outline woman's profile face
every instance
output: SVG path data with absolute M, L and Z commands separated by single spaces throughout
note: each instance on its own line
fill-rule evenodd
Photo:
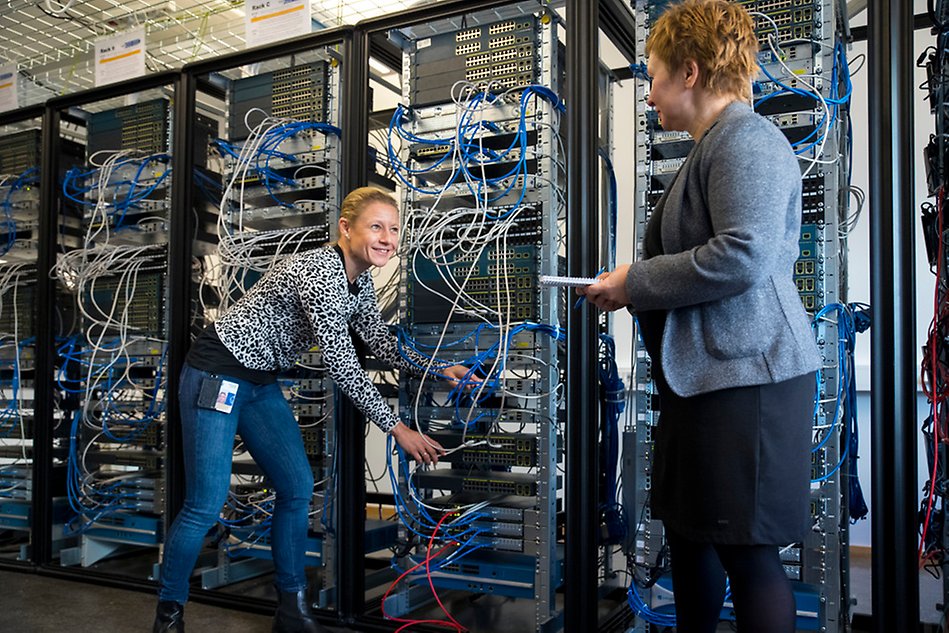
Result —
M 651 85 L 647 103 L 656 110 L 663 129 L 667 131 L 683 131 L 688 129 L 688 119 L 686 115 L 688 103 L 685 66 L 675 73 L 670 71 L 669 66 L 657 56 L 653 54 L 648 61 L 647 71 L 651 79 Z
M 374 201 L 368 203 L 354 221 L 350 222 L 344 219 L 340 221 L 343 235 L 349 242 L 349 255 L 353 261 L 362 271 L 372 266 L 383 267 L 395 253 L 398 246 L 399 232 L 399 214 L 396 208 L 384 202 Z

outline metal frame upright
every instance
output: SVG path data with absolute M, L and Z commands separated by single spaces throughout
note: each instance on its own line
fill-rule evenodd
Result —
M 916 630 L 919 625 L 919 595 L 916 544 L 917 469 L 915 317 L 915 254 L 914 163 L 913 147 L 904 140 L 914 138 L 913 117 L 913 43 L 914 27 L 913 3 L 902 0 L 870 0 L 868 14 L 868 46 L 869 92 L 877 97 L 869 104 L 869 179 L 872 329 L 871 407 L 872 421 L 872 574 L 873 631 L 879 632 Z
M 47 443 L 37 439 L 37 434 L 43 435 L 48 431 L 44 425 L 36 423 L 40 418 L 34 410 L 32 477 L 32 493 L 30 505 L 30 540 L 29 557 L 25 560 L 0 559 L 0 568 L 8 568 L 18 570 L 34 570 L 38 560 L 48 556 L 48 550 L 45 546 L 46 540 L 37 536 L 47 533 L 52 511 L 49 479 L 43 476 L 43 464 L 50 459 Z M 49 179 L 44 177 L 47 157 L 46 147 L 47 121 L 48 110 L 42 105 L 33 105 L 0 114 L 0 127 L 35 120 L 41 120 L 41 142 L 42 146 L 40 182 L 40 210 L 47 208 L 43 198 L 43 184 Z M 48 220 L 48 214 L 40 213 L 39 240 L 39 250 L 37 262 L 38 270 L 42 270 L 40 264 L 43 260 L 44 227 Z M 36 280 L 39 288 L 44 283 L 43 274 Z M 42 353 L 41 348 L 37 346 L 37 364 Z M 34 305 L 34 319 L 41 314 Z M 41 300 L 43 292 L 39 292 L 38 296 Z
M 589 210 L 598 205 L 597 135 L 597 113 L 598 39 L 601 28 L 630 63 L 635 60 L 635 36 L 634 19 L 629 6 L 618 0 L 609 0 L 593 3 L 577 0 L 568 0 L 566 4 L 567 60 L 567 112 L 564 118 L 569 141 L 567 178 L 569 235 L 568 246 L 568 275 L 587 276 L 599 266 L 598 255 L 600 243 L 599 226 L 585 221 Z M 598 617 L 597 541 L 595 529 L 598 519 L 596 496 L 589 493 L 596 488 L 597 446 L 598 430 L 595 424 L 568 424 L 567 429 L 565 590 L 564 631 L 596 629 Z M 567 395 L 568 414 L 572 420 L 592 420 L 598 417 L 597 395 L 599 387 L 590 368 L 597 365 L 597 320 L 588 310 L 570 314 L 568 325 L 568 366 L 572 376 L 585 376 L 569 383 Z M 366 37 L 370 46 L 363 48 L 366 62 L 375 37 L 387 30 L 510 4 L 511 0 L 451 0 L 360 22 L 357 26 L 356 40 Z M 349 145 L 350 155 L 364 155 L 369 145 L 364 143 L 361 150 Z M 354 99 L 352 104 L 365 112 L 369 102 Z M 392 65 L 395 60 L 383 50 L 380 58 Z M 357 621 L 367 624 L 376 619 L 361 617 Z
M 53 564 L 52 531 L 52 503 L 48 483 L 52 475 L 52 445 L 51 424 L 54 416 L 53 381 L 54 365 L 53 352 L 56 347 L 54 337 L 54 317 L 56 282 L 46 273 L 38 281 L 37 303 L 36 416 L 37 421 L 35 443 L 36 464 L 34 472 L 40 487 L 37 491 L 36 521 L 39 529 L 35 543 L 34 560 L 41 574 L 113 586 L 149 590 L 154 587 L 150 581 L 89 569 L 78 570 Z M 78 120 L 71 110 L 83 105 L 165 86 L 177 91 L 180 74 L 174 71 L 166 71 L 125 82 L 107 85 L 51 99 L 45 104 L 44 111 L 42 171 L 46 174 L 58 174 L 60 170 L 61 124 L 63 120 Z M 57 177 L 46 177 L 41 180 L 41 218 L 38 268 L 49 273 L 55 263 L 57 246 L 59 210 L 62 196 Z

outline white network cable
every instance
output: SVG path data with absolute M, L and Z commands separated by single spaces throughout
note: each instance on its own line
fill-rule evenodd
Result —
M 522 205 L 499 219 L 489 218 L 490 209 L 488 180 L 484 169 L 490 162 L 479 134 L 476 164 L 463 171 L 465 180 L 453 187 L 483 191 L 485 195 L 475 198 L 476 207 L 439 208 L 444 195 L 452 195 L 447 185 L 439 190 L 425 206 L 407 209 L 400 255 L 420 286 L 451 304 L 448 316 L 442 325 L 437 343 L 429 351 L 431 358 L 421 379 L 413 404 L 413 419 L 418 420 L 422 393 L 431 367 L 452 364 L 438 359 L 445 345 L 445 337 L 453 318 L 458 314 L 474 317 L 497 328 L 498 352 L 486 374 L 487 379 L 497 375 L 500 366 L 513 361 L 522 362 L 534 371 L 543 370 L 547 364 L 527 354 L 509 352 L 511 327 L 515 322 L 511 309 L 515 292 L 511 279 L 515 264 L 510 258 L 514 251 L 509 247 L 508 237 L 526 206 Z M 499 116 L 503 119 L 517 119 L 519 106 L 509 104 L 509 91 L 497 97 L 488 97 L 469 84 L 459 82 L 452 88 L 456 123 L 453 137 L 435 136 L 431 142 L 443 141 L 453 149 L 447 182 L 452 182 L 466 159 L 461 148 L 472 139 L 462 140 L 461 124 L 464 116 L 468 116 L 467 125 L 474 127 Z M 491 247 L 496 254 L 495 291 L 490 304 L 473 296 L 466 289 L 484 252 Z M 419 277 L 417 268 L 419 255 L 434 263 L 437 273 L 448 289 L 447 295 L 425 284 Z M 535 100 L 554 123 L 530 120 L 534 130 L 548 126 L 560 145 L 555 109 L 544 101 Z M 478 445 L 493 445 L 489 439 L 467 440 L 465 428 L 461 445 L 450 452 Z M 473 389 L 466 419 L 470 420 L 485 384 Z M 541 398 L 551 395 L 516 393 L 502 387 L 502 412 L 504 395 Z M 412 501 L 422 507 L 437 509 L 428 505 L 412 492 Z M 512 162 L 522 158 L 515 153 L 504 159 Z M 483 98 L 474 108 L 471 101 L 480 94 Z M 552 181 L 533 176 L 534 184 L 543 179 L 552 186 Z M 510 178 L 521 179 L 527 177 L 519 172 Z M 565 172 L 565 166 L 558 161 L 556 167 Z M 399 136 L 399 153 L 405 152 Z M 552 391 L 558 392 L 563 388 L 559 383 Z M 558 199 L 565 204 L 563 197 L 558 191 Z M 416 465 L 415 472 L 423 466 Z

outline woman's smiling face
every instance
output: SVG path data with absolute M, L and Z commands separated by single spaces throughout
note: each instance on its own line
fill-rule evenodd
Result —
M 374 201 L 366 205 L 355 220 L 351 222 L 344 218 L 339 221 L 343 236 L 348 242 L 348 255 L 361 272 L 373 266 L 383 267 L 395 253 L 398 246 L 400 225 L 398 209 L 384 202 Z

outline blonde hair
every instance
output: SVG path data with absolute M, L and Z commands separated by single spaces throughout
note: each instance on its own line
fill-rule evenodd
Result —
M 380 189 L 366 186 L 358 188 L 352 191 L 344 198 L 341 209 L 341 218 L 345 218 L 350 224 L 354 223 L 368 204 L 375 202 L 387 204 L 398 210 L 398 205 L 395 199 L 391 195 Z
M 757 72 L 757 55 L 759 48 L 753 19 L 743 7 L 728 0 L 685 0 L 665 10 L 652 27 L 646 45 L 646 55 L 654 54 L 666 64 L 671 72 L 678 71 L 687 60 L 695 60 L 701 72 L 703 86 L 716 95 L 737 94 L 747 101 L 751 100 L 751 80 Z

